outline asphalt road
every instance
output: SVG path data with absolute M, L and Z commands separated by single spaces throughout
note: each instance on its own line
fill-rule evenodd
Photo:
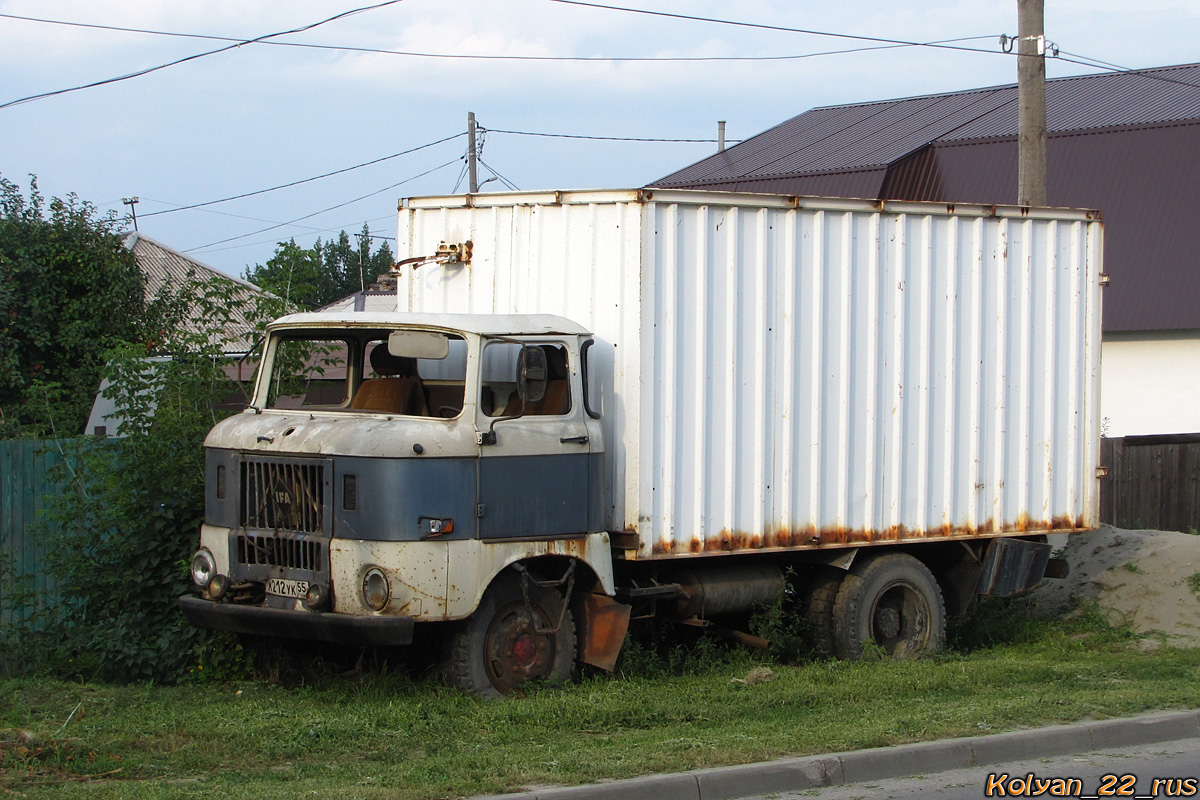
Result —
M 927 800 L 952 800 L 992 797 L 1053 797 L 1055 787 L 1070 791 L 1076 787 L 1054 783 L 1054 779 L 1078 779 L 1083 790 L 1068 797 L 1200 797 L 1200 737 L 1175 741 L 1106 750 L 1085 754 L 1023 760 L 930 774 L 757 796 L 753 800 L 798 800 L 803 797 L 824 800 L 907 800 L 912 797 Z M 1051 783 L 1026 788 L 1024 784 L 1031 772 L 1036 780 Z M 992 794 L 986 793 L 991 778 Z

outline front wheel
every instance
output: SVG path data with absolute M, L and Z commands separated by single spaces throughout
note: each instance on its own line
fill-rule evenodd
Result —
M 843 580 L 832 609 L 835 653 L 844 660 L 857 660 L 868 654 L 885 654 L 898 658 L 914 658 L 941 648 L 945 635 L 945 607 L 940 587 L 930 570 L 916 558 L 902 553 L 883 553 L 858 560 Z
M 499 577 L 489 587 L 474 614 L 450 636 L 445 670 L 451 684 L 462 690 L 485 697 L 497 698 L 515 693 L 531 680 L 540 679 L 551 685 L 565 683 L 570 679 L 576 656 L 576 636 L 573 616 L 563 597 L 554 590 L 540 587 L 530 581 L 523 591 L 522 576 L 510 573 Z

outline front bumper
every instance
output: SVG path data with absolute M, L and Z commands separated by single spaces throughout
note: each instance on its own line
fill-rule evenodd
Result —
M 314 612 L 279 609 L 214 602 L 186 594 L 178 599 L 179 607 L 190 623 L 200 627 L 243 633 L 363 645 L 409 645 L 413 639 L 414 620 L 410 617 L 376 616 L 357 616 L 327 612 Z

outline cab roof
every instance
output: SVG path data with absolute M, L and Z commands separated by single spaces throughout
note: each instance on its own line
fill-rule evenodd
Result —
M 377 328 L 398 326 L 441 329 L 488 336 L 538 335 L 589 335 L 591 331 L 564 317 L 546 314 L 494 314 L 429 313 L 395 312 L 352 312 L 346 313 L 309 312 L 288 315 L 272 323 L 269 329 L 292 328 L 330 328 L 363 327 Z

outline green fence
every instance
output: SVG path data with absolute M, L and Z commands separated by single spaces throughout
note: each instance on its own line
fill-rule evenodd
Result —
M 66 443 L 53 440 L 0 440 L 0 578 L 0 625 L 5 627 L 28 618 L 46 605 L 58 602 L 57 588 L 52 578 L 47 574 L 45 550 L 38 535 L 47 496 L 57 495 L 62 489 L 50 476 L 51 469 L 63 463 L 62 446 Z

